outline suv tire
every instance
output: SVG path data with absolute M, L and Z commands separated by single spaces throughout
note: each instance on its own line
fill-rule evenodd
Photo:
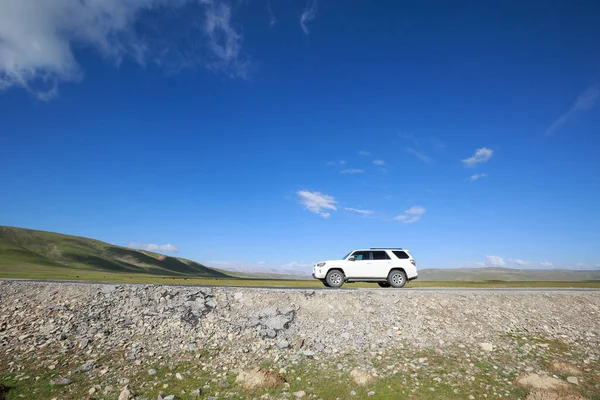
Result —
M 391 285 L 387 282 L 378 282 L 378 285 L 383 288 L 389 288 Z
M 321 281 L 324 285 L 326 287 L 330 287 L 326 280 L 325 279 Z
M 342 286 L 345 278 L 343 273 L 341 270 L 334 269 L 334 270 L 329 270 L 326 276 L 325 283 L 327 285 L 330 287 L 334 288 L 338 288 Z
M 407 281 L 406 274 L 401 270 L 396 269 L 391 271 L 390 272 L 388 276 L 387 281 L 389 285 L 395 288 L 401 288 L 405 285 Z

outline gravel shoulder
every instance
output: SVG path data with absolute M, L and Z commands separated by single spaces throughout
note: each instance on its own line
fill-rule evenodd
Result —
M 0 384 L 14 389 L 7 392 L 8 398 L 35 393 L 34 398 L 81 398 L 82 391 L 89 398 L 116 398 L 127 384 L 131 399 L 154 398 L 161 393 L 182 398 L 293 398 L 295 391 L 307 398 L 345 398 L 372 394 L 373 398 L 441 398 L 479 398 L 486 394 L 507 398 L 525 398 L 543 390 L 588 398 L 600 394 L 600 291 L 571 290 L 348 290 L 302 290 L 191 287 L 150 285 L 121 285 L 0 281 Z M 257 368 L 279 374 L 284 381 L 269 388 L 250 388 L 236 378 Z M 562 382 L 553 389 L 537 389 L 522 374 L 550 377 Z M 578 376 L 551 371 L 551 362 L 563 362 L 576 368 Z M 64 385 L 56 384 L 60 378 L 72 381 Z

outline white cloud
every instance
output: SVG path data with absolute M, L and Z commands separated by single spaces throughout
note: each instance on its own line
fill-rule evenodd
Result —
M 418 144 L 418 143 L 413 134 L 405 132 L 401 132 L 403 133 L 399 133 L 398 136 L 399 137 L 404 140 L 411 142 L 416 145 Z
M 406 223 L 413 223 L 419 220 L 425 214 L 426 210 L 423 206 L 414 206 L 404 211 L 404 214 L 398 216 L 393 219 Z
M 478 173 L 480 174 L 475 174 L 470 177 L 467 179 L 469 182 L 473 182 L 478 180 L 487 176 L 485 173 Z
M 341 160 L 337 161 L 330 161 L 326 163 L 326 166 L 343 166 L 347 164 L 348 163 L 344 160 Z
M 340 173 L 345 174 L 361 174 L 365 172 L 364 170 L 360 169 L 348 169 L 340 171 Z
M 531 266 L 532 264 L 531 262 L 525 261 L 519 259 L 515 259 L 511 261 L 517 265 L 523 267 L 527 266 Z
M 546 268 L 553 267 L 553 263 L 552 262 L 544 261 L 539 264 L 543 267 L 548 267 Z
M 300 24 L 303 31 L 307 36 L 310 33 L 307 24 L 311 21 L 316 17 L 317 9 L 317 0 L 308 0 L 305 8 L 300 18 Z
M 143 66 L 151 62 L 166 68 L 177 70 L 202 64 L 214 70 L 220 70 L 231 76 L 245 77 L 248 66 L 241 52 L 242 36 L 233 27 L 231 21 L 231 7 L 220 0 L 30 0 L 0 0 L 0 90 L 15 87 L 24 88 L 41 100 L 47 100 L 57 95 L 59 82 L 77 82 L 84 76 L 73 50 L 77 48 L 93 49 L 103 58 L 118 64 L 127 56 Z M 183 16 L 180 24 L 169 24 L 168 33 L 161 24 L 167 20 L 158 18 L 170 14 Z M 203 18 L 188 18 L 196 12 Z M 208 53 L 201 48 L 209 48 Z
M 430 138 L 430 140 L 429 140 L 432 145 L 438 149 L 441 150 L 445 148 L 445 143 L 440 140 L 441 139 L 435 138 Z
M 486 256 L 485 265 L 490 266 L 495 266 L 497 267 L 506 265 L 506 262 L 502 257 L 498 256 L 490 255 L 492 256 Z
M 587 111 L 593 108 L 600 94 L 600 87 L 592 86 L 579 95 L 579 96 L 575 102 L 567 112 L 562 115 L 551 124 L 546 131 L 545 134 L 547 136 L 551 135 L 566 123 L 573 117 L 582 112 Z
M 269 26 L 273 26 L 277 23 L 277 19 L 272 10 L 271 7 L 270 3 L 267 3 L 267 10 L 269 14 Z
M 130 248 L 143 250 L 155 252 L 168 253 L 176 253 L 179 251 L 177 247 L 173 245 L 169 244 L 160 245 L 158 244 L 148 244 L 131 242 L 128 247 Z
M 365 215 L 370 215 L 374 214 L 374 211 L 370 210 L 364 210 L 353 208 L 346 207 L 345 210 Z
M 367 151 L 361 150 L 360 152 L 359 150 L 359 155 L 362 156 L 371 156 L 371 153 Z
M 427 163 L 429 163 L 432 161 L 430 157 L 411 148 L 406 148 L 406 151 L 411 154 L 418 158 Z
M 312 267 L 312 264 L 300 261 L 301 262 L 295 261 L 294 261 L 284 265 L 285 268 L 301 268 Z
M 476 150 L 473 156 L 461 161 L 468 167 L 472 167 L 478 164 L 486 162 L 491 158 L 493 154 L 493 150 L 483 147 Z
M 306 209 L 325 218 L 329 217 L 330 213 L 325 210 L 331 210 L 336 211 L 337 209 L 336 205 L 337 203 L 334 197 L 317 192 L 313 192 L 301 190 L 297 192 L 301 199 L 301 204 L 303 204 Z
M 373 164 L 379 166 L 381 166 L 385 164 L 386 163 L 382 160 L 378 159 L 374 160 L 373 159 Z

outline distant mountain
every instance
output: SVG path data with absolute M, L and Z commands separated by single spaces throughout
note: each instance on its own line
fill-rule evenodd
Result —
M 488 267 L 484 268 L 437 269 L 425 269 L 419 270 L 419 281 L 491 281 L 495 280 L 502 281 L 600 281 L 600 270 L 576 270 L 554 269 L 517 269 L 493 267 Z
M 138 250 L 117 246 L 104 242 L 92 239 L 49 232 L 12 227 L 0 226 L 0 269 L 9 267 L 13 270 L 19 267 L 50 267 L 102 271 L 117 273 L 139 273 L 166 276 L 204 277 L 227 278 L 232 276 L 223 271 L 217 270 L 187 259 L 172 257 L 148 251 Z

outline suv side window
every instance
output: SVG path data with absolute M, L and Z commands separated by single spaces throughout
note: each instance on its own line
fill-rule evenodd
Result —
M 389 260 L 390 258 L 386 252 L 384 251 L 374 251 L 372 252 L 371 252 L 373 261 L 374 260 Z
M 402 259 L 409 259 L 409 257 L 407 253 L 403 251 L 393 251 L 393 253 L 397 258 Z
M 363 261 L 368 260 L 370 259 L 369 254 L 369 252 L 365 251 L 356 251 L 358 252 L 354 252 L 353 254 L 355 261 Z

